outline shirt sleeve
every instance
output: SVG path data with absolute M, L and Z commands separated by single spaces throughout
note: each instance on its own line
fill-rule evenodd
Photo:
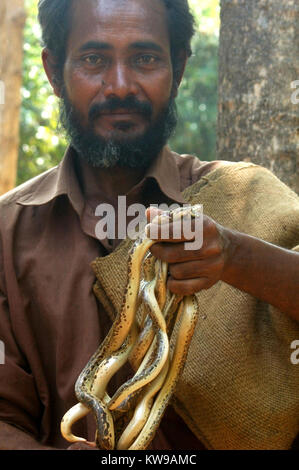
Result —
M 1 352 L 0 377 L 0 420 L 17 427 L 26 432 L 38 438 L 39 420 L 41 413 L 41 403 L 38 397 L 34 379 L 30 371 L 25 358 L 17 343 L 11 324 L 9 308 L 6 296 L 0 285 L 0 330 Z

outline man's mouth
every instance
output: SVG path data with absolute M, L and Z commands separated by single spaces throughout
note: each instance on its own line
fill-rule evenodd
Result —
M 103 118 L 103 119 L 107 120 L 107 119 L 115 121 L 115 119 L 119 119 L 122 121 L 125 119 L 133 121 L 138 120 L 138 121 L 143 120 L 150 121 L 152 114 L 152 106 L 147 102 L 141 102 L 137 101 L 134 97 L 128 97 L 123 100 L 116 98 L 111 98 L 105 102 L 99 103 L 93 105 L 89 112 L 89 118 L 90 122 Z
M 144 126 L 146 123 L 146 119 L 143 113 L 135 109 L 127 109 L 119 108 L 121 109 L 109 110 L 104 110 L 99 113 L 96 119 L 102 129 L 110 129 L 110 131 L 117 131 L 126 132 L 131 131 L 141 125 Z
M 141 115 L 141 113 L 140 112 L 136 110 L 122 109 L 116 109 L 118 110 L 113 110 L 111 111 L 107 110 L 100 113 L 99 116 L 124 116 L 137 115 Z

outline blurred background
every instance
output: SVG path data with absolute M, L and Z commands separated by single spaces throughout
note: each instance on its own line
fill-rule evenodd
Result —
M 176 152 L 193 154 L 204 160 L 220 160 L 252 162 L 268 168 L 299 194 L 299 0 L 188 0 L 196 18 L 196 34 L 193 41 L 193 55 L 189 61 L 177 101 L 180 119 L 176 132 L 170 143 Z M 58 100 L 54 95 L 47 80 L 41 61 L 41 34 L 37 19 L 37 0 L 0 0 L 0 195 L 61 162 L 66 146 L 65 138 L 58 131 Z

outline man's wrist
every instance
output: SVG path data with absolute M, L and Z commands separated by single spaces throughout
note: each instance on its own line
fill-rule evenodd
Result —
M 217 224 L 222 247 L 223 261 L 223 268 L 222 273 L 221 280 L 225 282 L 230 283 L 229 281 L 235 271 L 234 267 L 237 259 L 240 248 L 241 242 L 240 237 L 240 233 L 227 228 Z

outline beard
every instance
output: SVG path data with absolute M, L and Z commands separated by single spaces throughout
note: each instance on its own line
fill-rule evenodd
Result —
M 150 103 L 138 101 L 135 97 L 128 96 L 124 101 L 117 98 L 111 98 L 100 104 L 94 104 L 90 109 L 88 117 L 88 123 L 86 127 L 82 126 L 82 116 L 71 103 L 63 86 L 60 104 L 60 110 L 59 119 L 60 127 L 66 131 L 67 138 L 80 157 L 92 167 L 103 168 L 123 167 L 130 168 L 141 168 L 146 169 L 154 161 L 173 133 L 177 124 L 177 111 L 175 99 L 172 93 L 168 103 L 160 112 L 156 119 L 152 122 L 152 107 Z M 104 138 L 96 134 L 94 127 L 95 121 L 103 111 L 113 111 L 120 109 L 133 110 L 142 114 L 148 122 L 148 126 L 142 135 L 132 137 L 124 136 L 120 138 L 113 134 L 108 138 Z M 126 130 L 125 122 L 122 131 Z

